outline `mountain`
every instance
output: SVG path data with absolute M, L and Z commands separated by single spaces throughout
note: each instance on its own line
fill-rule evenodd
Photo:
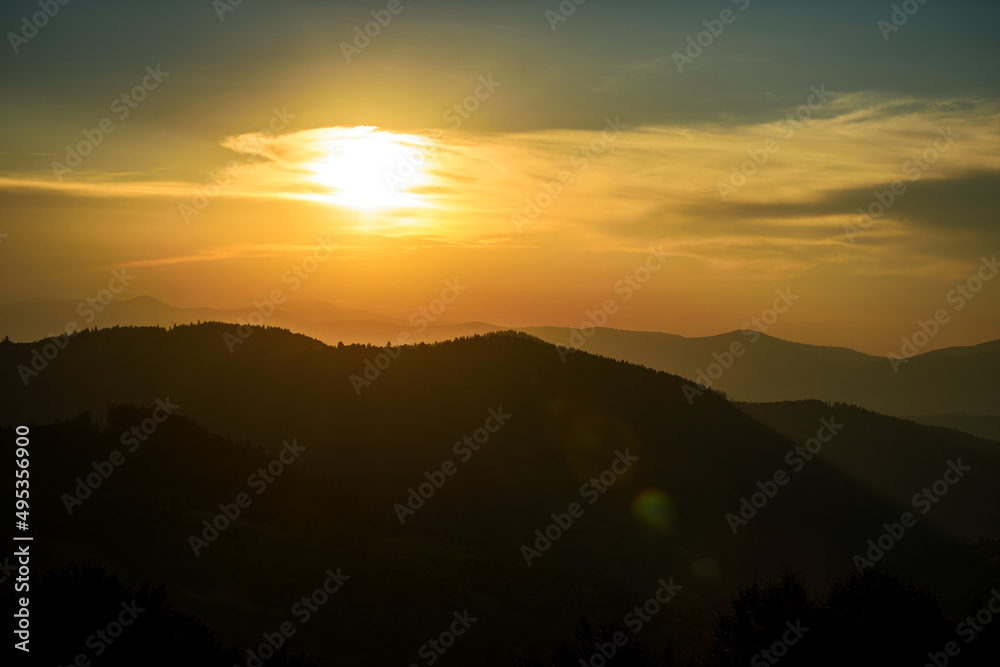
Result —
M 338 343 L 398 343 L 401 332 L 407 334 L 412 342 L 436 342 L 462 336 L 497 330 L 496 326 L 476 322 L 458 323 L 429 319 L 417 313 L 410 321 L 358 309 L 344 308 L 321 302 L 287 301 L 277 306 L 248 304 L 243 308 L 185 308 L 173 306 L 148 296 L 137 296 L 126 299 L 113 299 L 104 304 L 64 299 L 38 298 L 0 305 L 0 335 L 6 335 L 16 342 L 25 342 L 63 333 L 70 322 L 75 324 L 74 330 L 93 327 L 106 328 L 117 326 L 170 326 L 208 321 L 233 323 L 250 322 L 291 329 L 334 345 Z
M 928 583 L 962 581 L 939 591 L 948 610 L 964 609 L 998 577 L 996 556 L 961 544 L 1000 537 L 994 508 L 1000 464 L 994 444 L 955 431 L 927 427 L 856 408 L 813 401 L 773 406 L 734 405 L 711 391 L 687 402 L 680 377 L 580 352 L 562 359 L 558 349 L 526 334 L 502 333 L 391 349 L 360 345 L 337 347 L 279 329 L 257 328 L 230 353 L 224 339 L 233 326 L 212 323 L 163 329 L 128 327 L 77 334 L 42 364 L 34 353 L 43 343 L 0 344 L 0 438 L 14 440 L 13 426 L 27 423 L 31 436 L 32 516 L 40 549 L 36 566 L 92 561 L 123 572 L 128 581 L 164 581 L 178 605 L 204 619 L 223 641 L 249 647 L 293 617 L 290 610 L 340 568 L 351 578 L 297 629 L 293 645 L 334 664 L 409 664 L 465 610 L 475 621 L 447 652 L 453 664 L 510 665 L 517 656 L 544 656 L 573 634 L 576 616 L 614 620 L 654 596 L 664 581 L 683 586 L 636 638 L 661 651 L 671 638 L 684 659 L 704 655 L 719 608 L 738 584 L 793 568 L 818 588 L 846 570 L 907 510 L 919 517 L 880 562 L 911 571 Z M 911 497 L 946 474 L 951 465 L 972 467 L 924 517 Z M 100 484 L 79 506 L 66 498 L 95 473 Z M 816 436 L 828 440 L 809 460 L 795 451 Z M 242 493 L 250 500 L 234 520 L 225 518 Z M 203 535 L 207 544 L 196 549 L 191 536 Z M 213 539 L 203 522 L 221 526 Z M 21 374 L 35 360 L 38 375 Z
M 785 341 L 753 331 L 736 331 L 712 337 L 688 338 L 668 334 L 597 328 L 585 336 L 570 329 L 548 327 L 523 330 L 551 343 L 643 365 L 677 375 L 721 391 L 736 401 L 770 402 L 809 399 L 856 404 L 889 415 L 904 417 L 935 425 L 948 425 L 988 439 L 1000 440 L 1000 382 L 1000 340 L 969 347 L 943 349 L 917 355 L 894 367 L 891 359 L 867 355 L 844 348 L 815 346 Z M 943 423 L 942 415 L 952 415 Z
M 707 385 L 738 401 L 768 402 L 813 399 L 856 404 L 885 414 L 902 417 L 926 424 L 953 428 L 987 439 L 1000 441 L 1000 385 L 994 379 L 1000 375 L 1000 340 L 969 347 L 943 349 L 917 355 L 902 363 L 844 348 L 816 346 L 786 341 L 753 331 L 736 331 L 711 337 L 687 338 L 671 334 L 596 328 L 586 333 L 559 327 L 531 327 L 519 329 L 548 342 L 642 365 L 690 379 L 689 386 Z M 77 328 L 124 326 L 169 326 L 207 321 L 232 323 L 253 321 L 298 332 L 328 344 L 372 344 L 431 343 L 502 330 L 496 325 L 480 322 L 455 323 L 426 317 L 418 312 L 405 320 L 319 302 L 286 302 L 271 310 L 250 305 L 244 309 L 178 308 L 146 296 L 113 301 L 105 306 L 54 299 L 34 299 L 0 306 L 0 335 L 9 335 L 16 343 L 34 340 L 65 330 L 68 321 L 76 322 Z
M 968 415 L 964 413 L 951 413 L 949 414 L 934 414 L 911 416 L 907 418 L 919 423 L 934 426 L 959 430 L 991 440 L 1000 440 L 1000 416 L 992 415 Z

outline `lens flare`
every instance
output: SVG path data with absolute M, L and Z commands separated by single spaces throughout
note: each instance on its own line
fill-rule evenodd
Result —
M 668 533 L 673 529 L 675 514 L 673 500 L 665 493 L 657 489 L 646 489 L 636 495 L 631 504 L 631 510 L 634 518 L 643 525 L 658 532 Z

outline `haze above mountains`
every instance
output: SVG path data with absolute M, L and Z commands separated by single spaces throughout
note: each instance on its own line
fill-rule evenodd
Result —
M 888 415 L 910 419 L 925 424 L 958 429 L 989 440 L 1000 439 L 1000 339 L 968 347 L 945 348 L 915 355 L 902 363 L 848 349 L 790 342 L 752 331 L 735 331 L 714 336 L 689 338 L 671 334 L 598 328 L 583 333 L 566 327 L 526 327 L 518 329 L 547 342 L 641 365 L 690 379 L 688 396 L 704 385 L 723 392 L 732 400 L 747 402 L 793 401 L 811 399 L 852 404 Z M 126 326 L 169 326 L 199 322 L 246 322 L 253 309 L 177 308 L 149 296 L 114 301 L 105 307 L 68 300 L 40 298 L 0 305 L 0 336 L 6 335 L 16 342 L 36 341 L 65 330 L 68 322 L 76 322 L 76 328 Z M 328 344 L 398 344 L 403 333 L 414 343 L 431 343 L 511 328 L 481 322 L 450 322 L 437 319 L 432 313 L 415 314 L 407 320 L 318 302 L 291 302 L 279 305 L 273 313 L 263 313 L 263 323 L 309 336 Z M 742 352 L 734 357 L 729 351 L 736 343 Z

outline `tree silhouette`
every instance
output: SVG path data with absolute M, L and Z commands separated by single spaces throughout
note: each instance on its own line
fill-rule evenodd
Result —
M 638 640 L 620 617 L 611 621 L 595 624 L 585 616 L 580 616 L 574 635 L 575 643 L 571 646 L 564 641 L 556 643 L 548 659 L 525 660 L 521 658 L 520 663 L 523 667 L 578 667 L 582 664 L 613 664 L 617 667 L 645 667 L 652 664 L 649 648 L 645 642 Z M 617 635 L 619 642 L 614 642 Z M 625 643 L 619 646 L 623 639 Z
M 179 665 L 197 665 L 227 667 L 245 662 L 245 652 L 222 646 L 208 627 L 194 616 L 178 609 L 168 602 L 165 587 L 144 583 L 137 591 L 120 581 L 118 573 L 96 566 L 71 564 L 67 569 L 42 571 L 32 587 L 31 609 L 33 625 L 36 629 L 30 646 L 33 659 L 39 664 L 73 664 L 78 655 L 85 654 L 90 661 L 109 667 L 143 665 L 153 667 L 175 667 Z M 297 667 L 317 664 L 303 658 L 288 658 L 285 646 L 267 661 L 268 667 Z
M 936 600 L 908 579 L 881 569 L 873 569 L 835 581 L 823 599 L 812 601 L 797 575 L 787 574 L 777 583 L 745 585 L 734 595 L 729 610 L 720 614 L 709 664 L 713 667 L 753 664 L 772 664 L 771 659 L 779 659 L 782 665 L 794 666 L 921 664 L 928 651 L 940 650 L 949 637 L 949 631 Z M 807 629 L 800 639 L 786 632 L 798 622 Z M 795 644 L 774 649 L 785 637 L 796 638 Z
M 715 643 L 709 663 L 713 667 L 749 664 L 760 651 L 769 647 L 787 631 L 786 623 L 795 623 L 799 621 L 808 628 L 814 625 L 817 613 L 816 607 L 798 576 L 787 572 L 777 583 L 753 584 L 741 587 L 733 597 L 729 611 L 720 614 L 715 633 Z M 793 656 L 790 649 L 787 660 Z M 798 654 L 800 648 L 792 647 Z

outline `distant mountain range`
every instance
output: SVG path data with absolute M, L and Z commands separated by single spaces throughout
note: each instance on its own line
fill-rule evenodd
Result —
M 457 642 L 448 659 L 455 664 L 511 665 L 521 656 L 547 656 L 553 646 L 572 637 L 576 618 L 613 619 L 652 596 L 665 578 L 684 587 L 638 639 L 661 650 L 672 639 L 683 662 L 704 655 L 719 609 L 738 585 L 792 568 L 817 589 L 856 566 L 856 558 L 907 510 L 920 517 L 879 563 L 905 569 L 939 592 L 946 611 L 957 616 L 998 581 L 997 552 L 989 541 L 1000 536 L 994 511 L 1000 456 L 996 444 L 957 431 L 925 426 L 844 405 L 818 402 L 733 404 L 712 391 L 688 402 L 684 378 L 581 352 L 562 359 L 554 346 L 522 333 L 496 333 L 391 351 L 366 345 L 332 346 L 278 329 L 257 329 L 231 354 L 222 341 L 232 326 L 214 323 L 171 328 L 117 328 L 75 335 L 25 386 L 17 368 L 32 364 L 37 343 L 0 344 L 0 437 L 10 442 L 15 424 L 30 424 L 32 455 L 32 513 L 39 549 L 36 566 L 92 561 L 123 572 L 128 581 L 164 581 L 179 605 L 203 618 L 224 641 L 252 646 L 289 618 L 289 608 L 339 566 L 352 579 L 295 635 L 293 644 L 335 664 L 409 664 L 420 646 L 466 608 L 476 618 L 475 641 Z M 265 468 L 293 438 L 303 449 L 228 527 L 196 556 L 189 539 L 249 485 L 248 476 Z M 125 460 L 70 516 L 64 498 L 117 449 Z M 924 517 L 912 499 L 954 467 L 966 471 Z M 575 501 L 583 510 L 564 530 L 547 528 L 569 511 Z M 136 449 L 125 451 L 136 428 L 147 435 Z M 12 457 L 3 458 L 0 473 L 12 475 Z M 176 405 L 164 420 L 156 405 Z M 537 551 L 529 565 L 524 546 Z
M 572 329 L 556 327 L 529 327 L 519 329 L 548 342 L 579 349 L 688 378 L 691 387 L 710 386 L 736 401 L 763 402 L 815 399 L 855 404 L 888 415 L 912 419 L 925 424 L 958 429 L 988 439 L 1000 441 L 1000 340 L 975 346 L 943 349 L 917 355 L 894 369 L 889 360 L 844 348 L 816 346 L 786 341 L 753 331 L 737 331 L 710 337 L 687 338 L 672 334 L 596 328 L 585 336 Z M 36 299 L 0 305 L 0 336 L 8 335 L 16 342 L 34 341 L 64 330 L 68 321 L 75 321 L 78 327 L 145 326 L 168 326 L 202 321 L 245 322 L 253 309 L 178 308 L 146 296 L 112 302 L 98 313 L 93 306 L 69 300 Z M 410 322 L 362 310 L 342 308 L 319 302 L 292 302 L 283 304 L 262 320 L 265 325 L 283 327 L 330 344 L 396 344 L 402 332 L 414 342 L 433 343 L 505 328 L 483 322 Z M 738 357 L 729 351 L 738 343 L 742 352 Z
M 722 391 L 732 400 L 762 402 L 814 399 L 852 403 L 884 414 L 913 419 L 922 423 L 960 429 L 987 439 L 1000 440 L 1000 339 L 975 346 L 942 349 L 914 356 L 894 369 L 890 360 L 843 348 L 815 346 L 781 340 L 755 331 L 736 331 L 711 337 L 689 338 L 656 332 L 638 332 L 599 328 L 584 338 L 580 350 L 635 363 L 681 376 Z M 563 327 L 525 328 L 526 332 L 554 344 L 568 346 L 574 331 Z M 731 352 L 735 344 L 742 352 L 738 357 Z

